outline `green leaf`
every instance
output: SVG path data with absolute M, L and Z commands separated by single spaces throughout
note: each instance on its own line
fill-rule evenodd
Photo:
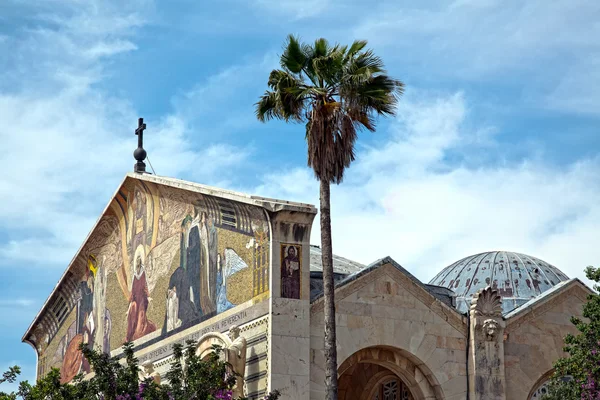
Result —
M 305 65 L 306 61 L 306 57 L 302 49 L 298 38 L 294 37 L 293 35 L 289 35 L 287 41 L 284 51 L 280 59 L 280 63 L 283 69 L 285 69 L 295 74 L 300 73 L 303 69 Z

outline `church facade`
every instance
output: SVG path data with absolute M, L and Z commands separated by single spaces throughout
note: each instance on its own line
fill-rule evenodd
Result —
M 322 277 L 319 248 L 310 245 L 310 231 L 317 211 L 312 205 L 252 196 L 143 173 L 127 175 L 22 339 L 36 350 L 38 377 L 57 367 L 64 383 L 91 369 L 77 349 L 81 342 L 119 358 L 123 342 L 132 341 L 141 364 L 159 379 L 169 368 L 173 344 L 196 339 L 200 355 L 216 344 L 235 349 L 236 358 L 230 360 L 244 377 L 237 385 L 238 392 L 257 400 L 270 390 L 279 389 L 284 399 L 325 399 Z M 560 270 L 534 257 L 508 252 L 491 252 L 470 256 L 443 269 L 428 285 L 420 281 L 389 257 L 367 266 L 334 256 L 340 400 L 503 399 L 537 399 L 542 395 L 554 361 L 562 355 L 564 335 L 575 332 L 569 317 L 580 314 L 590 289 L 577 279 L 569 279 Z

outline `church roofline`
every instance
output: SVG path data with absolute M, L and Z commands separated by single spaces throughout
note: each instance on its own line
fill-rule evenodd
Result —
M 387 264 L 391 265 L 398 270 L 418 286 L 434 297 L 439 299 L 438 295 L 442 295 L 439 290 L 446 291 L 453 293 L 450 289 L 433 285 L 429 285 L 422 282 L 388 255 L 370 264 L 363 269 L 350 275 L 336 283 L 335 290 L 336 290 L 366 275 L 382 266 Z M 322 291 L 311 300 L 312 305 L 317 302 L 323 297 L 324 293 Z M 454 307 L 449 305 L 449 307 L 458 314 L 461 315 Z
M 53 289 L 32 321 L 21 339 L 22 343 L 27 343 L 33 345 L 28 338 L 37 324 L 45 313 L 51 300 L 55 295 L 71 268 L 103 217 L 109 209 L 111 203 L 127 180 L 132 179 L 141 180 L 157 184 L 217 197 L 225 198 L 242 203 L 258 206 L 272 212 L 282 211 L 284 210 L 317 214 L 317 210 L 315 206 L 308 204 L 268 198 L 250 195 L 239 192 L 223 189 L 168 177 L 137 173 L 127 173 L 121 181 L 94 224 L 81 244 Z
M 295 211 L 299 211 L 316 214 L 317 210 L 315 206 L 310 204 L 251 195 L 245 193 L 224 189 L 214 187 L 169 177 L 158 176 L 149 174 L 129 173 L 125 176 L 134 179 L 138 179 L 158 184 L 180 189 L 217 197 L 226 198 L 235 201 L 261 207 L 273 212 L 282 210 Z
M 28 338 L 41 317 L 45 313 L 50 301 L 55 295 L 61 284 L 85 245 L 86 244 L 97 227 L 101 219 L 109 208 L 112 201 L 129 176 L 128 173 L 121 181 L 114 193 L 110 198 L 103 210 L 98 217 L 96 221 L 77 250 L 63 273 L 48 297 L 47 298 L 22 337 L 22 342 L 31 344 Z
M 371 272 L 384 265 L 389 263 L 396 267 L 398 267 L 403 273 L 405 270 L 409 277 L 415 278 L 402 267 L 394 261 L 391 257 L 387 256 L 372 263 L 368 265 L 363 269 L 359 271 L 349 275 L 341 280 L 335 284 L 335 290 L 348 284 Z M 323 291 L 320 291 L 312 300 L 311 298 L 311 303 L 314 303 L 320 300 L 324 295 Z
M 553 287 L 506 314 L 502 317 L 509 323 L 511 323 L 542 305 L 547 301 L 574 286 L 578 286 L 583 290 L 591 294 L 595 293 L 591 288 L 578 278 L 574 278 L 564 281 Z

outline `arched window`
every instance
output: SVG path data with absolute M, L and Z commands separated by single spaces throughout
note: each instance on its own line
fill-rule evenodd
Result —
M 528 400 L 540 400 L 544 395 L 548 394 L 548 389 L 551 382 L 551 378 L 547 378 L 546 380 L 542 381 L 536 389 L 531 395 Z M 563 376 L 561 379 L 564 381 L 568 381 L 572 379 L 572 376 L 568 375 L 567 376 Z
M 372 397 L 372 400 L 414 400 L 410 392 L 404 383 L 399 379 L 394 378 L 386 381 L 380 384 L 376 389 Z
M 550 381 L 551 380 L 547 380 L 541 384 L 533 393 L 530 398 L 530 400 L 538 400 L 548 393 L 548 388 Z

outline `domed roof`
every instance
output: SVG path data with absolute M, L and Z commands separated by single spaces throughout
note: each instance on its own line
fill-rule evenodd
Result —
M 456 295 L 456 308 L 462 312 L 466 312 L 470 306 L 472 296 L 480 289 L 484 288 L 488 285 L 498 289 L 503 299 L 503 310 L 505 314 L 560 283 L 569 279 L 566 275 L 557 268 L 537 258 L 519 253 L 500 251 L 493 251 L 469 256 L 458 261 L 445 268 L 431 280 L 429 284 L 445 287 L 454 291 Z

